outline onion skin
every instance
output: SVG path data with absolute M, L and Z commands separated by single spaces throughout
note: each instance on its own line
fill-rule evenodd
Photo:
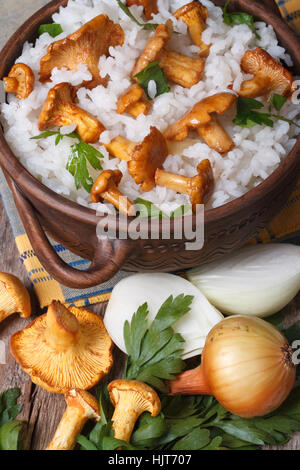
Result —
M 179 375 L 175 381 L 170 383 L 170 391 L 172 395 L 179 394 L 212 394 L 225 409 L 238 416 L 248 418 L 267 415 L 278 408 L 288 396 L 294 386 L 296 375 L 296 368 L 292 361 L 292 352 L 285 337 L 272 325 L 258 318 L 242 316 L 238 316 L 225 319 L 211 330 L 207 338 L 202 357 L 202 364 L 197 368 Z

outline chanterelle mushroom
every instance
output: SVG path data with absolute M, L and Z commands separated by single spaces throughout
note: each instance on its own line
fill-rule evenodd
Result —
M 157 61 L 164 71 L 167 78 L 175 83 L 187 88 L 189 88 L 198 83 L 203 73 L 205 63 L 202 58 L 191 58 L 179 53 L 172 51 L 166 49 L 167 44 L 171 37 L 173 30 L 173 26 L 171 21 L 167 21 L 166 25 L 159 25 L 154 33 L 150 38 L 145 48 L 137 62 L 132 72 L 132 78 L 151 63 Z
M 207 57 L 209 54 L 210 47 L 202 41 L 202 34 L 206 27 L 206 21 L 208 17 L 208 12 L 207 8 L 202 5 L 199 1 L 194 1 L 185 5 L 175 12 L 174 15 L 176 18 L 181 20 L 187 24 L 189 33 L 191 38 L 195 45 L 199 47 L 200 49 L 199 55 L 202 57 Z
M 212 168 L 209 160 L 204 160 L 198 165 L 197 170 L 198 174 L 191 178 L 176 174 L 167 172 L 159 169 L 156 172 L 156 185 L 166 187 L 180 193 L 188 194 L 195 213 L 197 204 L 204 204 L 208 201 L 214 186 L 214 177 Z
M 158 9 L 157 0 L 127 0 L 126 3 L 129 7 L 133 5 L 139 5 L 143 6 L 146 18 L 148 20 L 152 19 L 153 14 L 157 14 L 158 13 Z
M 276 94 L 288 97 L 297 89 L 293 87 L 293 78 L 289 72 L 276 60 L 264 50 L 260 48 L 256 48 L 255 50 L 248 50 L 244 55 L 241 62 L 241 67 L 244 73 L 255 75 L 252 79 L 243 82 L 238 93 L 241 97 L 255 98 L 261 96 L 268 98 L 272 95 Z
M 123 175 L 121 171 L 117 170 L 106 170 L 100 174 L 95 182 L 91 191 L 91 199 L 93 203 L 103 202 L 103 200 L 106 200 L 112 204 L 123 214 L 129 216 L 134 216 L 136 212 L 134 204 L 123 194 L 119 191 L 118 187 L 121 181 Z
M 19 313 L 22 318 L 26 318 L 30 317 L 31 313 L 31 305 L 29 293 L 25 287 L 19 279 L 13 275 L 5 273 L 0 273 L 0 322 L 1 322 L 11 315 L 15 313 Z
M 112 352 L 113 344 L 105 328 L 102 318 L 87 310 L 74 307 L 67 308 L 58 301 L 53 301 L 46 314 L 39 317 L 30 325 L 22 331 L 18 332 L 11 337 L 10 346 L 12 355 L 26 373 L 30 374 L 32 382 L 53 393 L 65 393 L 74 388 L 82 390 L 90 389 L 98 383 L 104 375 L 108 373 L 113 364 Z
M 110 144 L 106 145 L 107 150 L 114 156 L 120 159 L 128 162 L 128 169 L 129 173 L 134 179 L 136 183 L 140 186 L 143 191 L 147 192 L 151 190 L 155 187 L 155 173 L 158 168 L 162 168 L 164 162 L 168 155 L 168 150 L 166 142 L 160 131 L 156 127 L 151 127 L 149 135 L 140 143 L 132 142 L 122 137 L 118 137 L 112 140 Z
M 168 128 L 164 135 L 167 140 L 181 141 L 188 137 L 189 130 L 196 130 L 209 146 L 220 153 L 225 153 L 231 150 L 234 146 L 233 142 L 219 122 L 217 116 L 227 111 L 236 101 L 236 96 L 230 93 L 219 93 L 204 99 L 195 105 L 191 111 L 178 121 Z
M 65 398 L 67 405 L 67 407 L 59 425 L 53 438 L 46 450 L 72 450 L 76 444 L 76 438 L 81 432 L 84 426 L 89 419 L 92 419 L 96 421 L 100 421 L 100 411 L 98 402 L 89 392 L 78 390 L 71 390 L 65 394 Z
M 147 114 L 151 106 L 149 101 L 145 98 L 145 94 L 143 89 L 140 85 L 136 83 L 136 84 L 132 85 L 128 91 L 123 95 L 119 99 L 117 105 L 117 110 L 120 115 L 126 112 L 130 114 L 135 117 L 137 117 L 141 114 Z
M 83 85 L 92 88 L 100 84 L 106 85 L 106 80 L 101 78 L 98 66 L 101 55 L 108 55 L 110 46 L 124 45 L 124 32 L 120 25 L 112 22 L 107 15 L 99 15 L 92 20 L 81 27 L 78 31 L 59 41 L 54 42 L 49 46 L 47 55 L 41 59 L 40 68 L 40 81 L 44 82 L 50 79 L 52 71 L 55 67 L 60 68 L 65 67 L 70 70 L 77 70 L 78 66 L 83 64 L 87 66 L 93 77 L 93 82 Z
M 8 75 L 8 77 L 4 77 L 3 80 L 5 88 L 6 93 L 11 93 L 15 94 L 18 99 L 24 99 L 28 97 L 31 93 L 33 91 L 35 79 L 34 74 L 30 67 L 22 63 L 16 63 L 12 68 Z
M 93 143 L 98 141 L 101 133 L 105 130 L 104 126 L 97 119 L 87 112 L 75 105 L 74 102 L 76 95 L 76 89 L 68 83 L 60 83 L 50 90 L 46 101 L 45 102 L 39 118 L 39 129 L 42 131 L 52 127 L 66 126 L 76 124 L 76 130 L 84 142 Z
M 110 383 L 108 387 L 111 402 L 113 403 L 115 410 L 112 419 L 113 423 L 114 437 L 129 443 L 136 422 L 139 416 L 146 411 L 150 413 L 153 418 L 161 412 L 161 405 L 160 400 L 156 392 L 150 387 L 142 382 L 130 380 L 117 380 Z

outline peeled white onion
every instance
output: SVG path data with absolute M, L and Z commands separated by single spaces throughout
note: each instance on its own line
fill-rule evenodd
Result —
M 123 334 L 124 324 L 126 320 L 131 321 L 132 316 L 138 309 L 142 305 L 147 301 L 149 309 L 149 324 L 153 321 L 160 308 L 170 295 L 177 296 L 181 294 L 194 296 L 190 311 L 174 324 L 173 328 L 175 332 L 180 333 L 186 342 L 184 347 L 183 360 L 201 354 L 205 343 L 206 337 L 209 331 L 224 318 L 217 309 L 213 307 L 201 292 L 190 282 L 178 276 L 161 273 L 154 273 L 152 274 L 137 274 L 122 280 L 114 287 L 105 315 L 104 322 L 107 330 L 114 343 L 125 353 L 126 349 Z
M 188 279 L 206 296 L 208 300 L 224 314 L 235 315 L 253 315 L 263 318 L 278 312 L 288 304 L 300 290 L 300 247 L 289 244 L 269 244 L 246 247 L 217 261 L 192 270 L 188 272 Z

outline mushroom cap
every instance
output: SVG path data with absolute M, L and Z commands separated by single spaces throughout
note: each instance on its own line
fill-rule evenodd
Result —
M 0 321 L 4 320 L 8 316 L 14 313 L 19 313 L 22 318 L 26 318 L 30 317 L 31 313 L 31 303 L 29 294 L 27 290 L 20 280 L 15 276 L 10 274 L 4 273 L 0 273 Z
M 188 24 L 189 24 L 194 21 L 194 18 L 199 14 L 203 21 L 206 21 L 208 17 L 208 12 L 207 8 L 198 1 L 194 1 L 185 5 L 177 10 L 174 14 L 175 17 L 182 20 Z
M 11 353 L 23 370 L 31 376 L 32 382 L 53 393 L 65 393 L 73 389 L 87 390 L 96 385 L 104 375 L 108 373 L 113 363 L 112 352 L 113 344 L 107 332 L 101 317 L 87 310 L 74 307 L 67 308 L 58 302 L 54 302 L 46 314 L 39 317 L 30 325 L 23 330 L 13 335 L 10 342 Z M 49 329 L 55 329 L 55 337 L 50 342 Z M 63 341 L 66 336 L 70 343 L 64 348 Z
M 236 96 L 234 94 L 224 92 L 215 94 L 202 100 L 195 105 L 192 110 L 168 128 L 164 135 L 167 140 L 181 141 L 188 137 L 189 129 L 196 129 L 208 123 L 212 120 L 212 113 L 222 114 L 228 110 L 233 105 L 236 100 Z
M 50 127 L 63 126 L 73 124 L 77 124 L 77 131 L 83 141 L 93 143 L 98 141 L 101 133 L 105 130 L 104 126 L 94 117 L 89 113 L 75 105 L 74 101 L 76 97 L 76 88 L 68 83 L 60 83 L 52 88 L 49 92 L 40 115 L 38 126 L 41 131 L 48 129 Z
M 92 202 L 96 203 L 101 201 L 104 199 L 100 196 L 109 190 L 110 187 L 114 187 L 119 185 L 122 179 L 123 175 L 121 171 L 117 170 L 106 170 L 101 173 L 98 177 L 94 184 L 91 192 L 91 196 Z
M 200 47 L 200 53 L 199 53 L 202 57 L 206 57 L 209 55 L 210 47 L 202 41 L 202 34 L 205 29 L 206 25 L 206 21 L 208 17 L 208 12 L 207 8 L 198 1 L 194 1 L 187 4 L 182 7 L 175 12 L 174 15 L 176 18 L 181 20 L 187 24 L 190 36 L 196 46 Z
M 288 97 L 295 90 L 293 86 L 294 79 L 291 75 L 280 63 L 264 50 L 260 48 L 256 48 L 255 50 L 248 50 L 244 55 L 241 62 L 241 67 L 244 72 L 255 76 L 255 79 L 248 80 L 242 83 L 241 89 L 238 93 L 242 96 L 255 98 L 264 95 L 269 97 L 270 93 L 277 94 Z M 253 85 L 258 78 L 261 81 L 262 93 L 257 92 L 257 87 L 253 88 Z
M 209 199 L 214 187 L 214 177 L 212 168 L 209 160 L 205 158 L 197 167 L 198 175 L 190 179 L 190 199 L 193 206 L 197 204 L 205 204 Z
M 143 88 L 139 84 L 135 83 L 130 88 L 127 92 L 120 97 L 117 103 L 117 112 L 120 114 L 127 112 L 131 114 L 136 117 L 140 114 L 147 114 L 151 106 L 150 102 L 145 99 L 144 96 L 145 94 Z
M 4 85 L 7 93 L 14 93 L 18 99 L 24 99 L 28 97 L 31 93 L 33 91 L 35 79 L 32 69 L 28 66 L 22 63 L 18 63 L 13 66 L 8 75 L 8 77 L 3 78 Z
M 153 417 L 157 416 L 161 410 L 161 403 L 159 398 L 156 392 L 150 387 L 146 384 L 142 382 L 133 380 L 115 380 L 108 385 L 108 389 L 110 397 L 112 404 L 116 407 L 121 399 L 126 395 L 126 399 L 130 400 L 133 403 L 138 414 L 140 414 L 145 411 L 148 411 L 151 415 Z
M 152 190 L 155 186 L 155 173 L 158 168 L 162 169 L 164 161 L 165 161 L 168 155 L 168 149 L 166 141 L 164 137 L 156 127 L 150 127 L 150 134 L 146 137 L 142 143 L 138 144 L 134 149 L 131 160 L 128 163 L 128 171 L 138 185 L 141 185 L 141 189 L 146 192 Z
M 99 403 L 97 399 L 92 395 L 86 391 L 82 390 L 75 389 L 68 391 L 65 395 L 65 399 L 68 406 L 73 406 L 82 408 L 83 412 L 89 419 L 92 418 L 96 419 L 98 422 L 100 419 L 100 412 Z
M 151 20 L 153 15 L 158 13 L 158 9 L 157 0 L 127 0 L 126 2 L 126 6 L 139 5 L 143 6 L 145 15 L 147 20 Z
M 79 64 L 86 64 L 93 77 L 94 87 L 98 84 L 106 84 L 106 80 L 101 78 L 98 67 L 100 56 L 109 54 L 109 46 L 123 45 L 124 41 L 124 32 L 120 25 L 112 22 L 107 15 L 99 15 L 89 22 L 85 24 L 77 31 L 64 39 L 54 42 L 49 46 L 47 54 L 41 59 L 40 68 L 40 81 L 45 82 L 50 79 L 53 68 L 57 67 L 60 68 L 65 67 L 70 70 L 77 70 Z

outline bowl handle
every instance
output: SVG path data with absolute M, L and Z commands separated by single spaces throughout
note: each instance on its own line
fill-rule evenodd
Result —
M 99 241 L 96 248 L 93 261 L 87 271 L 81 271 L 71 267 L 60 258 L 54 250 L 47 237 L 36 215 L 34 208 L 26 198 L 21 193 L 14 183 L 10 180 L 10 184 L 16 205 L 24 226 L 30 228 L 27 234 L 33 248 L 41 263 L 53 278 L 63 285 L 71 288 L 80 289 L 90 288 L 108 281 L 120 270 L 132 251 L 132 244 L 125 240 L 107 240 Z

